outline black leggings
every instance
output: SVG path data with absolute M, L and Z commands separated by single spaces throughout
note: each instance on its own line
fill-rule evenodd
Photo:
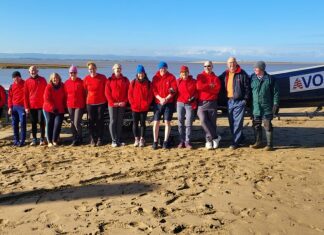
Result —
M 147 112 L 132 112 L 133 120 L 133 131 L 134 137 L 145 137 L 146 123 Z M 140 125 L 140 131 L 139 128 L 139 123 Z
M 90 106 L 88 103 L 87 108 L 89 123 L 89 132 L 91 140 L 97 141 L 98 139 L 103 140 L 104 126 L 104 113 L 107 106 L 107 104 L 91 105 Z
M 44 139 L 45 135 L 45 122 L 44 115 L 42 109 L 30 109 L 30 117 L 32 125 L 32 135 L 33 139 L 36 139 L 37 137 L 37 123 L 41 124 L 40 125 L 40 130 L 41 138 Z
M 50 112 L 46 112 L 45 110 L 46 122 L 46 132 L 47 140 L 49 143 L 58 142 L 59 137 L 60 135 L 64 114 L 55 114 Z

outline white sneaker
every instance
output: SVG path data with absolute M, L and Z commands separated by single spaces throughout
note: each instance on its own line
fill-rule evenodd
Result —
M 115 148 L 116 147 L 118 147 L 118 144 L 116 142 L 112 142 L 111 146 Z
M 206 149 L 210 150 L 213 149 L 213 142 L 211 141 L 207 141 L 205 145 Z
M 139 147 L 140 142 L 138 137 L 135 137 L 134 147 Z
M 50 141 L 47 146 L 49 147 L 53 147 L 53 145 Z
M 145 139 L 143 138 L 141 138 L 139 143 L 139 147 L 144 147 L 145 145 Z
M 217 139 L 213 139 L 212 143 L 213 141 L 213 148 L 216 149 L 219 147 L 219 143 L 221 139 L 221 137 L 222 136 L 218 135 Z

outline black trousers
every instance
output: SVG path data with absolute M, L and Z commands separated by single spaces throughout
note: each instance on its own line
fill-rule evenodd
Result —
M 89 122 L 89 133 L 91 140 L 97 141 L 98 139 L 103 140 L 104 128 L 104 112 L 107 106 L 106 102 L 105 104 L 93 105 L 87 105 L 87 109 Z
M 133 131 L 134 137 L 145 137 L 146 123 L 147 112 L 132 112 L 133 122 Z
M 30 118 L 32 125 L 32 135 L 33 139 L 36 139 L 37 137 L 37 124 L 38 122 L 40 126 L 40 130 L 41 138 L 44 139 L 45 135 L 45 121 L 43 111 L 42 109 L 30 109 Z

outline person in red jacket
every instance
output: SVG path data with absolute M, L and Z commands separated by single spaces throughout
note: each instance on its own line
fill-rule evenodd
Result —
M 177 105 L 178 125 L 178 129 L 180 138 L 180 142 L 178 146 L 180 149 L 185 147 L 191 149 L 192 147 L 190 138 L 191 136 L 191 132 L 194 115 L 194 111 L 197 107 L 197 101 L 198 95 L 196 85 L 196 81 L 189 73 L 189 68 L 186 66 L 181 66 L 180 71 L 180 77 L 177 81 L 177 92 L 178 90 L 177 99 Z
M 107 100 L 105 94 L 105 87 L 107 79 L 105 75 L 97 73 L 97 65 L 93 62 L 88 62 L 87 67 L 88 65 L 89 74 L 84 78 L 83 83 L 86 93 L 86 106 L 88 114 L 89 122 L 90 145 L 94 147 L 103 145 L 104 123 L 104 114 L 106 107 Z
M 2 117 L 3 109 L 6 102 L 6 92 L 3 86 L 0 85 L 0 118 Z M 2 126 L 1 119 L 0 121 L 0 126 Z
M 26 114 L 29 115 L 30 113 L 30 117 L 32 125 L 32 135 L 33 139 L 30 145 L 34 147 L 37 143 L 37 122 L 40 126 L 40 145 L 45 145 L 45 122 L 42 107 L 43 109 L 44 96 L 44 92 L 47 85 L 46 79 L 38 75 L 38 70 L 36 66 L 31 66 L 29 69 L 30 77 L 25 81 L 24 90 L 25 100 L 24 98 L 24 103 Z
M 128 94 L 129 82 L 128 78 L 123 76 L 121 72 L 122 68 L 120 64 L 116 64 L 112 67 L 113 73 L 106 83 L 105 94 L 108 101 L 109 117 L 110 117 L 109 128 L 111 136 L 112 142 L 112 147 L 116 147 L 120 146 L 125 145 L 121 140 L 121 134 L 123 122 L 123 118 L 126 106 L 128 102 Z
M 199 118 L 201 122 L 202 128 L 204 129 L 206 136 L 206 143 L 205 147 L 208 149 L 214 149 L 218 148 L 220 140 L 221 140 L 221 136 L 217 134 L 217 127 L 216 123 L 217 119 L 217 104 L 218 94 L 221 87 L 221 83 L 219 78 L 214 74 L 213 69 L 213 65 L 211 61 L 206 61 L 204 64 L 204 71 L 197 76 L 198 103 L 198 109 L 197 113 Z
M 25 145 L 26 133 L 26 115 L 24 105 L 24 85 L 25 81 L 21 78 L 21 75 L 19 71 L 14 71 L 12 75 L 13 80 L 13 84 L 10 86 L 8 94 L 8 114 L 12 116 L 12 126 L 14 134 L 14 141 L 13 145 L 21 147 Z M 21 133 L 19 133 L 19 124 L 20 122 Z
M 64 85 L 62 82 L 60 75 L 56 73 L 52 73 L 50 76 L 50 80 L 48 85 L 46 87 L 44 95 L 44 100 L 43 109 L 46 121 L 46 135 L 48 143 L 48 147 L 57 146 L 58 144 L 58 140 L 60 135 L 62 123 L 63 122 L 66 105 L 66 98 L 65 94 Z
M 177 91 L 177 86 L 176 79 L 174 75 L 168 72 L 168 67 L 167 63 L 162 61 L 158 66 L 159 71 L 155 75 L 152 82 L 153 92 L 155 99 L 154 111 L 153 134 L 154 141 L 152 147 L 154 150 L 158 148 L 158 138 L 160 122 L 162 115 L 164 116 L 165 124 L 165 130 L 164 141 L 162 146 L 165 150 L 170 147 L 168 142 L 171 129 L 171 122 L 173 114 L 175 107 L 175 95 Z
M 136 78 L 132 81 L 129 87 L 128 94 L 128 99 L 131 106 L 133 121 L 133 133 L 135 138 L 134 147 L 145 147 L 145 140 L 146 120 L 147 114 L 151 103 L 153 99 L 153 95 L 151 83 L 148 78 L 143 65 L 137 65 L 137 71 Z M 140 125 L 140 131 L 139 128 L 139 123 Z
M 76 146 L 82 143 L 82 129 L 81 125 L 82 117 L 84 112 L 86 95 L 83 85 L 83 81 L 77 76 L 77 67 L 72 65 L 69 69 L 69 73 L 70 75 L 69 79 L 65 82 L 64 86 L 67 99 L 67 107 L 71 122 L 71 130 L 73 135 L 73 139 L 72 146 Z

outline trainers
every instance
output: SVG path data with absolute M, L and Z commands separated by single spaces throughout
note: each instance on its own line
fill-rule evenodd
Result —
M 40 140 L 40 144 L 38 145 L 43 146 L 47 145 L 46 144 L 46 141 L 45 143 L 44 139 L 41 138 Z
M 134 147 L 139 147 L 139 143 L 140 143 L 139 137 L 135 137 Z
M 53 145 L 54 147 L 59 145 L 58 144 L 57 142 L 53 142 Z
M 185 144 L 185 148 L 190 149 L 194 148 L 193 147 L 190 142 L 186 141 Z
M 19 146 L 20 144 L 20 142 L 18 141 L 14 141 L 13 144 L 13 146 Z
M 35 139 L 34 138 L 30 144 L 30 146 L 36 146 L 37 144 L 37 140 Z
M 118 141 L 117 143 L 118 147 L 123 146 L 125 146 L 125 143 L 123 142 Z
M 96 143 L 93 138 L 92 140 L 91 138 L 90 144 L 92 147 L 96 147 Z
M 236 145 L 230 145 L 229 148 L 230 150 L 234 150 L 238 148 L 238 146 Z
M 219 134 L 218 136 L 215 140 L 214 138 L 212 142 L 213 142 L 213 148 L 216 149 L 219 147 L 220 139 L 221 141 L 221 137 Z
M 273 151 L 274 150 L 273 146 L 267 145 L 268 146 L 264 147 L 264 150 L 267 151 Z
M 209 150 L 213 149 L 213 142 L 211 141 L 207 141 L 205 145 L 206 149 Z
M 117 142 L 113 141 L 111 145 L 113 148 L 118 147 L 118 146 Z
M 73 141 L 70 146 L 78 146 L 79 144 L 78 140 L 73 140 Z
M 162 147 L 164 149 L 169 149 L 169 146 L 167 141 L 164 141 Z
M 18 147 L 22 147 L 25 146 L 25 142 L 20 142 L 18 146 Z
M 185 146 L 184 142 L 181 142 L 178 144 L 178 148 L 184 148 Z
M 53 145 L 50 141 L 47 146 L 49 147 L 53 147 Z
M 96 145 L 97 146 L 102 146 L 103 144 L 102 140 L 100 139 L 98 139 Z
M 144 147 L 145 145 L 145 139 L 143 138 L 141 138 L 139 142 L 139 147 Z
M 158 149 L 158 142 L 153 142 L 152 147 L 153 151 L 154 150 Z

